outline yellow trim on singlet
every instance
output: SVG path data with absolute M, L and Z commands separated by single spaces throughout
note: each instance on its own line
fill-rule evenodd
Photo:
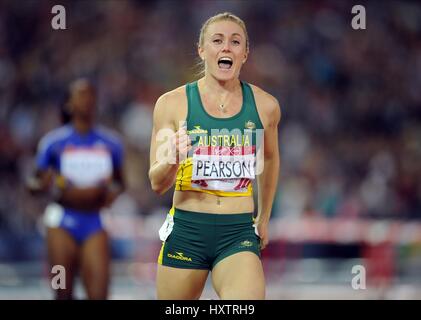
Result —
M 252 196 L 253 190 L 252 183 L 249 184 L 246 192 L 223 191 L 219 190 L 210 190 L 199 188 L 193 187 L 191 182 L 192 176 L 193 166 L 193 162 L 191 156 L 180 163 L 179 167 L 177 171 L 176 179 L 175 190 L 180 191 L 191 191 L 202 192 L 219 196 L 228 197 L 243 197 Z

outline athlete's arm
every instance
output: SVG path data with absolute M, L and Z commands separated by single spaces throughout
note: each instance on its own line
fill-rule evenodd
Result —
M 125 181 L 123 173 L 123 168 L 118 168 L 113 171 L 113 176 L 110 182 L 107 186 L 107 191 L 104 203 L 104 206 L 110 206 L 119 195 L 124 192 L 126 184 Z
M 27 187 L 30 192 L 35 195 L 49 194 L 59 203 L 67 207 L 78 210 L 89 211 L 94 211 L 99 209 L 104 203 L 107 189 L 105 184 L 100 186 L 85 188 L 77 188 L 72 186 L 66 181 L 64 177 L 57 174 L 52 168 L 44 170 L 38 169 L 33 176 L 29 178 L 26 184 Z
M 57 170 L 54 165 L 57 161 L 58 156 L 55 151 L 54 142 L 49 143 L 50 139 L 46 136 L 39 142 L 36 160 L 36 171 L 34 175 L 27 180 L 26 186 L 31 193 L 37 195 L 48 194 L 52 196 L 53 200 L 69 208 L 85 211 L 96 211 L 103 206 L 107 190 L 107 185 L 105 182 L 98 186 L 85 188 L 80 188 L 76 187 L 67 181 Z
M 177 104 L 180 102 L 175 93 L 167 93 L 159 98 L 155 106 L 153 118 L 153 129 L 151 138 L 150 159 L 150 164 L 149 177 L 152 189 L 159 194 L 163 194 L 173 186 L 176 177 L 180 155 L 185 155 L 191 148 L 189 139 L 186 132 L 186 128 L 182 127 L 180 129 L 177 121 L 178 117 L 175 113 Z
M 26 183 L 26 187 L 29 192 L 34 195 L 38 195 L 43 194 L 50 190 L 50 188 L 52 184 L 53 174 L 51 170 L 43 170 L 37 169 L 34 174 L 27 179 Z
M 279 171 L 280 163 L 278 139 L 278 126 L 281 117 L 281 113 L 278 101 L 273 97 L 267 94 L 264 94 L 264 98 L 260 100 L 265 104 L 260 113 L 264 127 L 264 167 L 262 173 L 257 176 L 258 192 L 258 213 L 256 219 L 256 224 L 259 235 L 262 240 L 261 246 L 262 250 L 269 242 L 268 228 L 274 197 L 276 193 Z

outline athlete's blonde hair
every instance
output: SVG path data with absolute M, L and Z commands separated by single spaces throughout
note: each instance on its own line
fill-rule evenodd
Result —
M 208 27 L 213 23 L 221 21 L 230 21 L 235 23 L 239 25 L 242 29 L 245 35 L 246 39 L 246 52 L 249 53 L 249 39 L 247 31 L 246 26 L 243 20 L 237 16 L 229 12 L 224 12 L 215 15 L 207 19 L 202 26 L 200 31 L 199 40 L 197 44 L 199 48 L 204 46 L 204 37 Z M 205 70 L 205 63 L 199 58 L 198 62 L 196 66 L 198 69 L 197 75 L 200 76 L 204 74 Z

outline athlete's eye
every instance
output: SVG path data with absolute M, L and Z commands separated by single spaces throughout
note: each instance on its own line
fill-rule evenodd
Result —
M 233 40 L 232 43 L 235 45 L 239 45 L 240 43 L 241 42 L 237 40 Z
M 213 43 L 220 44 L 222 43 L 222 40 L 220 39 L 215 39 L 214 38 Z

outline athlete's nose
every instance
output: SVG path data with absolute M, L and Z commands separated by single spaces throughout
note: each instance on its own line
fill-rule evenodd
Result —
M 230 42 L 228 41 L 224 42 L 224 44 L 222 50 L 224 52 L 229 52 L 231 51 L 230 48 L 231 50 L 230 46 Z

